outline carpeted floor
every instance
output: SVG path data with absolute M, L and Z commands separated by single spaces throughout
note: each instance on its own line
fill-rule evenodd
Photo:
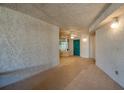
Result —
M 89 59 L 77 57 L 72 56 L 70 57 L 61 57 L 60 65 L 59 65 L 56 67 L 40 73 L 34 76 L 24 80 L 18 82 L 10 85 L 3 88 L 1 89 L 46 89 L 44 90 L 49 89 L 50 91 L 50 89 L 54 90 L 61 89 L 74 89 L 83 90 L 81 89 L 90 90 L 104 90 L 104 89 L 108 90 L 108 89 L 112 90 L 115 89 L 113 90 L 123 89 L 109 77 L 102 71 L 96 66 L 92 59 Z

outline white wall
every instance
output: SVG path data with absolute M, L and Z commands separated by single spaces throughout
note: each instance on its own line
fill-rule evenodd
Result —
M 95 59 L 95 33 L 92 34 L 90 34 L 89 39 L 89 50 L 90 54 L 89 55 L 91 56 L 89 57 Z
M 114 29 L 110 28 L 110 24 L 107 24 L 96 31 L 96 63 L 98 67 L 99 67 L 105 72 L 114 80 L 120 84 L 120 85 L 124 87 L 124 16 L 121 16 L 119 19 L 119 23 L 120 23 L 118 28 Z M 118 71 L 118 75 L 115 74 L 115 71 Z
M 40 72 L 41 71 L 45 70 L 57 65 L 59 62 L 59 28 L 53 25 L 32 17 L 16 11 L 9 9 L 1 7 L 0 8 L 0 87 L 4 86 L 17 81 L 25 78 Z M 19 71 L 18 73 L 18 69 L 25 69 L 27 70 L 21 72 Z M 14 70 L 14 74 L 13 72 Z
M 84 32 L 82 29 L 80 40 L 80 56 L 85 58 L 89 58 L 89 35 L 88 30 L 84 30 Z M 83 40 L 85 37 L 87 40 L 85 43 Z

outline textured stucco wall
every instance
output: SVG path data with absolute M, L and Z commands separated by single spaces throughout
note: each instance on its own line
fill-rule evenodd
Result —
M 59 62 L 59 46 L 58 48 L 59 42 L 59 28 L 53 25 L 32 17 L 16 11 L 9 9 L 1 7 L 0 8 L 0 87 L 14 82 L 30 76 L 44 70 L 52 67 L 58 64 Z M 14 71 L 19 69 L 23 69 L 25 68 L 29 68 L 27 71 L 27 73 L 24 71 L 20 73 L 16 73 L 14 75 L 11 71 Z M 8 75 L 4 74 L 4 72 L 10 72 L 12 73 L 6 74 Z
M 120 85 L 124 87 L 124 16 L 120 16 L 119 19 L 119 27 L 115 29 L 110 28 L 110 23 L 107 24 L 102 27 L 96 31 L 96 63 L 98 67 L 99 67 L 105 72 L 114 80 L 120 84 Z M 118 74 L 114 73 L 118 71 Z

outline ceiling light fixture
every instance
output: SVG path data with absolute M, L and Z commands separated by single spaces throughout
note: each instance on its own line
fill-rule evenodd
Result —
M 71 35 L 71 39 L 74 39 L 73 35 L 72 37 Z
M 73 39 L 75 38 L 71 36 L 71 39 Z
M 118 18 L 116 17 L 115 17 L 112 22 L 111 27 L 112 28 L 118 28 L 119 24 Z
M 71 39 L 74 39 L 75 36 L 72 32 L 71 35 Z

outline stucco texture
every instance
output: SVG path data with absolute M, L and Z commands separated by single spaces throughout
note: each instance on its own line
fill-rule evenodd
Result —
M 11 81 L 11 83 L 16 81 L 20 76 L 22 80 L 25 75 L 28 76 L 33 75 L 33 69 L 29 71 L 26 72 L 29 74 L 20 74 L 18 73 L 12 74 L 13 72 L 14 71 L 21 69 L 31 68 L 38 68 L 34 70 L 34 72 L 38 72 L 52 67 L 58 64 L 59 60 L 59 51 L 58 47 L 59 43 L 59 29 L 58 27 L 51 24 L 45 22 L 41 20 L 37 19 L 25 14 L 6 8 L 2 7 L 0 7 L 0 79 L 3 84 L 0 84 L 0 86 L 6 85 L 4 81 Z M 5 79 L 3 74 L 8 72 L 12 73 L 11 74 L 9 77 L 8 75 Z M 11 75 L 14 77 L 14 76 L 18 74 L 18 75 L 19 76 L 15 78 L 17 79 L 10 79 Z

